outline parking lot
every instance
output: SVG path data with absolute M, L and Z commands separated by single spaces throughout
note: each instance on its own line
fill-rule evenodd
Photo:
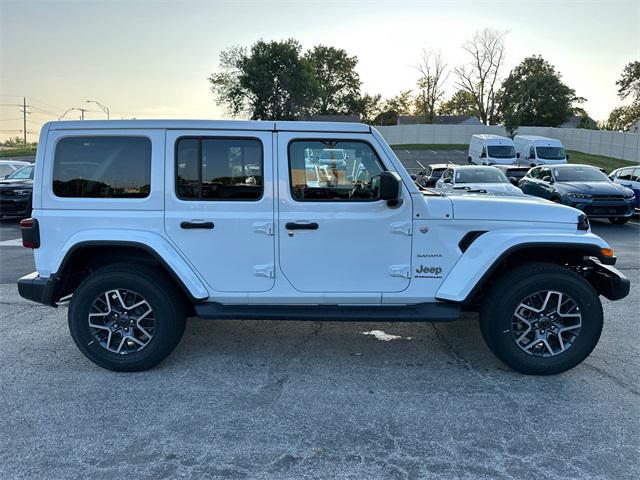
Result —
M 637 219 L 623 226 L 593 220 L 593 230 L 611 244 L 619 258 L 617 266 L 633 281 L 630 297 L 616 303 L 604 300 L 605 326 L 598 347 L 584 363 L 565 374 L 549 377 L 529 377 L 512 372 L 496 360 L 481 339 L 476 315 L 466 313 L 460 321 L 448 324 L 233 321 L 190 320 L 182 342 L 168 360 L 151 371 L 133 374 L 115 373 L 98 368 L 81 355 L 70 338 L 66 323 L 66 307 L 52 309 L 20 299 L 14 280 L 33 269 L 32 252 L 19 247 L 17 221 L 4 219 L 0 224 L 0 478 L 212 478 L 493 479 L 634 479 L 640 477 L 640 326 L 640 226 Z M 466 161 L 466 151 L 409 151 L 398 154 L 409 169 L 429 162 Z

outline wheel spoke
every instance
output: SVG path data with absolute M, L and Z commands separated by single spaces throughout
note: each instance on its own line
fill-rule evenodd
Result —
M 114 353 L 124 355 L 140 351 L 148 345 L 154 336 L 156 322 L 151 305 L 142 295 L 131 290 L 120 288 L 114 288 L 98 295 L 91 306 L 88 316 L 88 324 L 96 341 L 105 349 Z
M 577 304 L 570 296 L 563 292 L 552 290 L 542 290 L 529 295 L 520 302 L 513 313 L 511 334 L 513 339 L 520 349 L 531 355 L 539 357 L 548 357 L 557 355 L 565 351 L 572 346 L 580 332 L 582 324 L 582 315 Z

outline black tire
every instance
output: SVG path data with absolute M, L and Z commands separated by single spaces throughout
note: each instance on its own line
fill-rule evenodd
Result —
M 168 280 L 162 272 L 141 265 L 116 264 L 99 269 L 89 275 L 80 285 L 72 296 L 68 313 L 68 323 L 72 338 L 80 350 L 86 357 L 97 365 L 110 370 L 131 372 L 145 370 L 153 367 L 166 358 L 178 344 L 184 332 L 186 320 L 186 309 L 185 302 L 177 287 Z M 96 339 L 89 325 L 89 314 L 95 300 L 103 293 L 113 289 L 124 289 L 136 292 L 146 300 L 153 313 L 154 322 L 154 334 L 143 349 L 125 354 L 115 353 L 102 346 Z
M 612 224 L 617 225 L 622 225 L 626 224 L 629 220 L 629 218 L 627 217 L 611 217 L 608 219 Z
M 535 375 L 547 375 L 561 373 L 576 366 L 589 356 L 599 340 L 603 325 L 602 307 L 598 294 L 584 278 L 569 269 L 556 264 L 537 262 L 518 266 L 507 272 L 492 286 L 484 300 L 480 313 L 480 327 L 484 339 L 491 351 L 506 365 L 521 373 Z M 579 333 L 569 348 L 552 356 L 542 357 L 527 353 L 517 344 L 512 331 L 512 319 L 517 308 L 524 299 L 537 292 L 546 290 L 558 291 L 570 297 L 579 309 L 582 318 Z

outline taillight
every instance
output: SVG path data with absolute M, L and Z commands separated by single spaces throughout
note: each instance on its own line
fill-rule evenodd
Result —
M 28 248 L 35 249 L 39 248 L 40 244 L 39 227 L 37 219 L 32 218 L 22 219 L 20 223 L 22 237 L 22 241 L 23 247 Z

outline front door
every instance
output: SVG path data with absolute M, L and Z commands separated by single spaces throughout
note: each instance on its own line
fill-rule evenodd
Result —
M 279 132 L 277 136 L 278 154 L 278 226 L 280 267 L 285 277 L 298 291 L 331 293 L 398 292 L 407 288 L 410 281 L 412 205 L 408 191 L 403 186 L 402 193 L 403 202 L 397 207 L 389 207 L 386 201 L 380 200 L 377 184 L 379 172 L 393 169 L 389 162 L 383 164 L 384 154 L 371 143 L 369 135 L 302 133 Z
M 272 142 L 274 133 L 233 131 L 215 132 L 206 131 L 167 131 L 166 140 L 165 213 L 165 229 L 168 236 L 213 290 L 226 292 L 263 292 L 271 289 L 274 283 L 274 216 Z

